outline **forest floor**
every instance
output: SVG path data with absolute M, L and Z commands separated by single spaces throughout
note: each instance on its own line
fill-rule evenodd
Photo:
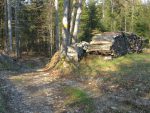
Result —
M 7 103 L 5 103 L 6 108 L 7 112 L 3 110 L 0 102 L 0 112 L 3 113 L 149 113 L 150 111 L 150 53 L 143 53 L 141 54 L 132 54 L 117 58 L 113 60 L 109 61 L 104 61 L 102 57 L 96 56 L 88 56 L 81 61 L 78 68 L 69 74 L 71 75 L 61 76 L 63 72 L 58 70 L 39 72 L 37 70 L 43 67 L 49 59 L 43 58 L 27 58 L 20 61 L 23 66 L 25 64 L 24 69 L 18 70 L 13 70 L 5 69 L 0 71 L 0 89 L 4 98 Z M 25 67 L 28 67 L 27 70 Z

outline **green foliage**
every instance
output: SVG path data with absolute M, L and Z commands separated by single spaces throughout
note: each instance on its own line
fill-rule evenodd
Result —
M 31 4 L 25 5 L 19 5 L 19 9 L 17 13 L 18 17 L 18 26 L 16 26 L 22 29 L 18 29 L 18 34 L 20 41 L 20 46 L 21 52 L 28 52 L 26 53 L 32 52 L 37 53 L 41 55 L 45 55 L 48 56 L 53 54 L 55 49 L 54 36 L 54 10 L 53 1 L 49 0 L 46 0 L 42 1 L 35 1 Z
M 140 22 L 136 24 L 135 30 L 138 35 L 146 37 L 145 36 L 147 35 L 147 31 L 148 33 L 149 31 L 147 23 L 140 21 Z
M 80 32 L 81 31 L 79 35 L 79 39 L 82 40 L 90 41 L 92 36 L 93 31 L 95 30 L 99 31 L 101 28 L 102 32 L 104 29 L 101 23 L 99 22 L 101 21 L 98 21 L 97 13 L 97 9 L 95 5 L 95 2 L 91 1 L 87 7 L 84 3 L 83 8 L 83 10 L 81 20 Z
M 105 1 L 104 5 L 103 3 L 96 4 L 95 0 L 90 0 L 88 5 L 85 4 L 85 0 L 83 3 L 81 19 L 81 21 L 79 29 L 79 33 L 78 35 L 79 41 L 85 40 L 86 41 L 90 41 L 93 34 L 101 32 L 110 31 L 121 31 L 134 32 L 141 36 L 143 36 L 150 39 L 150 22 L 149 24 L 150 16 L 150 3 L 144 4 L 139 0 L 134 0 L 133 4 L 132 1 L 124 0 L 113 0 L 113 5 L 111 1 L 112 0 L 103 0 Z M 19 8 L 17 13 L 18 19 L 18 26 L 16 26 L 17 29 L 18 27 L 18 36 L 20 40 L 20 51 L 23 52 L 23 51 L 30 52 L 36 52 L 43 55 L 44 54 L 49 55 L 55 52 L 55 20 L 54 1 L 48 0 L 41 1 L 37 0 L 32 3 L 33 4 L 24 5 L 20 3 L 19 4 Z M 0 39 L 2 48 L 4 48 L 5 37 L 4 26 L 4 8 L 3 4 L 4 0 L 2 0 L 1 4 L 0 5 L 0 21 L 1 19 L 0 28 L 0 35 L 2 38 Z M 13 30 L 13 48 L 15 48 L 15 23 L 14 24 L 15 18 L 15 4 L 16 0 L 12 0 L 13 5 L 12 8 L 13 24 L 12 22 Z M 62 18 L 63 14 L 63 0 L 59 0 L 59 27 L 60 33 L 59 35 L 61 36 Z M 71 6 L 70 11 L 73 10 Z M 61 43 L 61 38 L 60 36 L 60 41 Z
M 150 26 L 148 19 L 149 20 L 150 19 L 150 15 L 148 15 L 150 12 L 149 8 L 150 10 L 150 3 L 149 5 L 145 6 L 147 5 L 144 5 L 141 7 L 140 8 L 138 11 L 140 11 L 136 13 L 136 19 L 134 28 L 136 33 L 141 36 L 143 36 L 150 39 L 150 31 L 149 33 L 150 29 L 149 25 Z
M 119 31 L 134 32 L 141 36 L 148 38 L 150 38 L 149 36 L 150 34 L 150 25 L 149 21 L 150 17 L 150 5 L 149 3 L 145 4 L 142 4 L 142 2 L 138 0 L 136 0 L 132 3 L 131 1 L 124 1 L 126 0 L 120 1 L 115 1 L 113 0 L 113 5 L 110 0 L 105 0 L 105 4 L 101 3 L 97 5 L 95 5 L 95 2 L 91 1 L 88 6 L 84 5 L 83 4 L 83 9 L 80 28 L 80 33 L 79 37 L 81 41 L 82 40 L 90 41 L 91 38 L 94 33 L 93 32 L 93 31 L 97 31 L 95 33 L 99 32 L 112 31 Z

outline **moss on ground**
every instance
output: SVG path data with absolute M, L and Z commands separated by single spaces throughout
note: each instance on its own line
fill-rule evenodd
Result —
M 85 91 L 81 90 L 81 89 L 68 86 L 67 85 L 64 89 L 64 93 L 67 97 L 64 103 L 65 103 L 65 106 L 68 106 L 72 108 L 73 110 L 73 107 L 76 111 L 84 113 L 94 113 L 94 106 L 91 98 L 87 95 Z

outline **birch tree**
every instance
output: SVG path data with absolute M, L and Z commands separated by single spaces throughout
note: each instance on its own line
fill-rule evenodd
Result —
M 56 41 L 56 50 L 59 50 L 59 42 L 60 44 L 59 39 L 60 39 L 59 36 L 59 17 L 58 13 L 59 7 L 58 0 L 55 0 L 55 20 L 56 34 L 55 33 Z
M 79 27 L 80 20 L 82 9 L 82 0 L 80 0 L 78 1 L 78 5 L 77 12 L 75 22 L 73 34 L 73 38 L 72 42 L 75 43 L 77 42 L 77 38 Z
M 64 0 L 64 12 L 62 22 L 63 25 L 62 30 L 62 42 L 61 51 L 62 55 L 68 56 L 67 55 L 67 49 L 69 37 L 68 25 L 69 23 L 68 24 L 68 19 L 69 5 L 69 0 Z
M 8 25 L 8 30 L 9 44 L 9 52 L 12 52 L 12 27 L 11 23 L 12 25 L 11 19 L 12 21 L 11 8 L 11 4 L 10 0 L 7 0 L 7 9 L 8 19 L 7 17 L 8 21 L 7 19 Z
M 102 0 L 102 18 L 106 17 L 105 16 L 105 0 Z
M 75 19 L 76 13 L 76 9 L 75 4 L 76 6 L 76 0 L 73 0 L 73 6 L 71 16 L 70 29 L 70 43 L 72 43 L 72 39 L 73 35 L 72 36 L 74 29 Z
M 19 35 L 19 31 L 18 26 L 19 28 L 18 17 L 19 4 L 19 0 L 16 0 L 15 5 L 15 31 L 16 45 L 16 56 L 18 57 L 22 56 L 20 54 L 20 42 Z
M 70 43 L 69 42 L 75 43 L 77 42 L 77 38 L 79 27 L 80 20 L 82 9 L 82 0 L 77 0 L 77 3 L 76 0 L 73 1 L 73 3 L 72 14 L 69 8 L 70 4 L 70 1 L 68 0 L 64 0 L 64 12 L 62 22 L 63 20 L 62 36 L 62 45 L 61 49 L 63 54 L 67 55 L 67 47 Z M 71 13 L 71 21 L 67 21 L 69 20 L 69 16 L 70 14 L 68 13 Z M 71 37 L 70 36 L 74 37 L 72 39 L 71 41 L 70 39 Z M 74 8 L 77 7 L 77 10 Z

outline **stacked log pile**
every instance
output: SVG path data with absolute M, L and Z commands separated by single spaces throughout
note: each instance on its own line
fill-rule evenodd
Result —
M 104 55 L 111 56 L 115 57 L 127 54 L 128 53 L 132 53 L 136 52 L 138 53 L 142 52 L 142 48 L 143 49 L 145 45 L 147 45 L 149 41 L 136 35 L 132 33 L 118 32 L 105 32 L 101 34 L 96 34 L 96 35 L 92 37 L 92 41 L 90 43 L 86 42 L 82 42 L 74 44 L 68 47 L 68 51 L 67 54 L 70 58 L 76 60 L 74 61 L 79 61 L 83 56 L 86 51 L 86 53 L 99 54 Z
M 142 51 L 143 47 L 144 46 L 146 42 L 143 38 L 139 37 L 136 35 L 132 33 L 116 32 L 105 32 L 105 33 L 94 35 L 96 36 L 93 36 L 92 40 L 89 45 L 86 51 L 86 52 L 91 53 L 101 54 L 106 55 L 119 56 L 129 53 L 133 52 L 137 52 L 138 53 Z
M 144 46 L 148 45 L 149 42 L 148 39 L 145 39 L 140 37 L 135 34 L 131 33 L 132 34 L 126 34 L 127 39 L 129 46 L 128 50 L 130 50 L 127 52 L 131 53 L 130 52 L 134 53 L 132 52 L 136 52 L 139 53 L 143 51 L 141 50 L 145 47 Z
M 88 47 L 87 51 L 88 53 L 92 53 L 95 52 L 99 54 L 110 55 L 122 55 L 126 53 L 127 53 L 128 49 L 127 51 L 127 41 L 125 37 L 124 38 L 123 33 L 115 32 L 106 32 L 102 34 L 98 34 L 93 37 L 91 43 L 90 41 L 90 45 Z

